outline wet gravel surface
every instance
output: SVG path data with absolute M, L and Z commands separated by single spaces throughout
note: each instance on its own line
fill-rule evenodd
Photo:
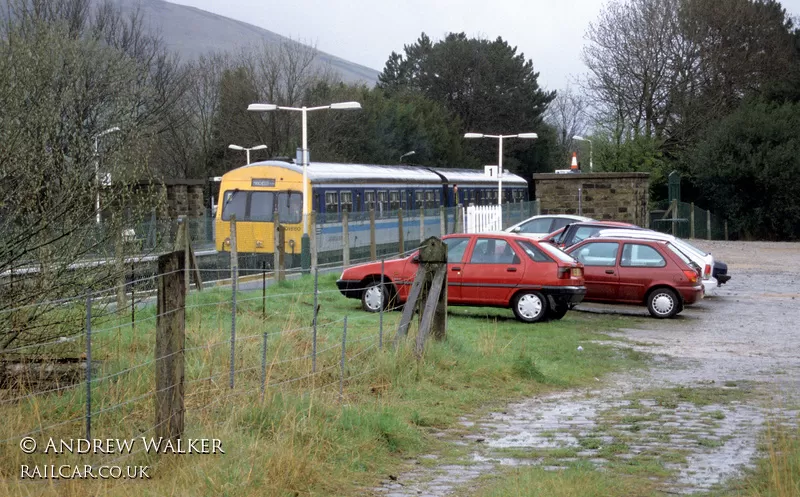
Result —
M 800 372 L 800 244 L 761 242 L 694 242 L 713 253 L 716 258 L 727 263 L 732 280 L 673 320 L 633 320 L 637 325 L 616 333 L 631 347 L 651 355 L 654 363 L 648 371 L 618 374 L 600 381 L 597 388 L 528 399 L 508 405 L 504 410 L 481 417 L 464 417 L 461 428 L 435 434 L 464 449 L 466 455 L 455 460 L 431 453 L 413 462 L 411 471 L 388 479 L 373 493 L 392 497 L 468 495 L 470 486 L 481 475 L 492 474 L 506 466 L 534 464 L 554 470 L 577 464 L 661 476 L 664 491 L 689 494 L 708 490 L 738 476 L 754 459 L 765 424 L 796 420 Z M 593 305 L 581 305 L 582 312 L 609 312 L 647 316 L 646 308 Z M 583 343 L 584 350 L 594 344 Z

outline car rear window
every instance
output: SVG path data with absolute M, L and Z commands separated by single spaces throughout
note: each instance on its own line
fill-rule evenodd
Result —
M 681 259 L 686 264 L 691 267 L 695 266 L 689 257 L 684 254 L 681 250 L 671 243 L 666 243 L 667 247 Z
M 547 255 L 544 251 L 532 243 L 527 241 L 517 241 L 518 244 L 530 259 L 536 262 L 553 262 L 553 259 Z
M 560 249 L 552 245 L 545 243 L 538 245 L 546 252 L 553 257 L 561 261 L 573 263 L 577 260 L 570 255 L 564 252 Z

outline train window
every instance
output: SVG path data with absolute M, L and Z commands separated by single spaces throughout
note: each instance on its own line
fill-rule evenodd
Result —
M 472 188 L 469 192 L 469 202 L 470 204 L 474 204 L 476 199 L 476 191 L 473 189 Z
M 348 191 L 341 191 L 340 196 L 341 208 L 342 212 L 352 212 L 352 205 L 353 207 L 352 198 L 352 192 Z
M 250 209 L 248 219 L 252 221 L 270 222 L 273 221 L 274 209 L 274 192 L 256 191 L 251 192 Z
M 375 209 L 375 192 L 373 191 L 366 191 L 364 195 L 365 195 L 365 207 L 367 211 L 372 210 L 370 209 Z
M 326 213 L 338 213 L 339 211 L 338 192 L 325 192 L 325 209 Z
M 302 222 L 302 194 L 298 192 L 290 192 L 280 192 L 278 195 L 278 207 L 279 219 L 281 223 L 294 224 Z
M 435 191 L 429 190 L 425 192 L 425 208 L 428 209 L 432 209 L 435 207 L 434 192 Z
M 378 191 L 377 194 L 377 211 L 382 217 L 388 210 L 388 196 L 386 191 Z
M 400 193 L 401 208 L 405 211 L 407 208 L 407 195 L 406 190 L 401 190 Z
M 247 197 L 247 192 L 239 190 L 225 191 L 222 218 L 223 221 L 229 221 L 232 215 L 236 216 L 237 220 L 245 220 Z
M 389 191 L 389 211 L 395 211 L 400 208 L 399 193 L 398 191 Z
M 314 193 L 313 196 L 313 203 L 312 210 L 316 209 L 320 209 L 320 210 L 324 209 L 324 206 L 320 205 L 320 194 L 318 193 Z
M 415 195 L 415 206 L 414 204 L 415 209 L 420 209 L 424 207 L 424 192 L 420 190 L 416 190 Z
M 489 199 L 494 203 L 497 201 L 498 197 L 498 192 L 495 190 L 490 190 L 489 193 Z

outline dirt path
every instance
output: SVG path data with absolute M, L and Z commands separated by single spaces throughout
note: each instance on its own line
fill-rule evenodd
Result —
M 544 398 L 533 398 L 509 405 L 506 409 L 477 419 L 463 418 L 464 429 L 439 434 L 461 449 L 458 458 L 431 454 L 417 460 L 415 469 L 385 482 L 374 493 L 391 497 L 469 495 L 468 486 L 479 476 L 509 465 L 536 464 L 555 469 L 571 464 L 586 464 L 663 477 L 665 491 L 687 493 L 707 490 L 741 474 L 741 469 L 752 462 L 765 421 L 773 422 L 782 417 L 796 418 L 797 413 L 789 408 L 796 402 L 800 373 L 800 244 L 753 242 L 696 242 L 729 265 L 730 282 L 717 290 L 716 295 L 686 309 L 678 318 L 664 321 L 646 320 L 643 325 L 618 332 L 636 349 L 652 355 L 655 361 L 649 372 L 615 375 L 591 390 L 568 392 Z M 645 309 L 589 305 L 583 307 L 586 312 L 620 312 L 647 316 Z

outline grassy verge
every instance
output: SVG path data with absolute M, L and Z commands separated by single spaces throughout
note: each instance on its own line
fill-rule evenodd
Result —
M 220 439 L 225 453 L 201 455 L 162 455 L 140 452 L 107 455 L 45 454 L 40 451 L 49 437 L 64 439 L 84 437 L 86 387 L 83 383 L 46 395 L 35 395 L 11 401 L 21 392 L 5 392 L 1 398 L 0 495 L 130 495 L 133 489 L 137 495 L 354 495 L 373 485 L 389 472 L 398 470 L 405 458 L 433 449 L 437 443 L 430 431 L 455 425 L 461 415 L 482 406 L 553 390 L 583 385 L 611 371 L 643 365 L 643 357 L 626 349 L 592 342 L 610 339 L 604 332 L 631 322 L 628 318 L 570 313 L 561 321 L 529 325 L 515 321 L 509 309 L 453 308 L 448 319 L 448 338 L 443 342 L 429 342 L 423 361 L 415 362 L 407 340 L 396 351 L 390 346 L 378 349 L 379 315 L 361 312 L 359 301 L 346 299 L 334 288 L 335 275 L 321 277 L 316 372 L 312 371 L 310 327 L 313 303 L 311 278 L 290 281 L 268 289 L 266 313 L 262 314 L 261 292 L 241 292 L 236 311 L 235 388 L 229 388 L 231 317 L 230 289 L 212 289 L 190 296 L 186 311 L 186 437 Z M 92 387 L 92 438 L 128 438 L 153 437 L 155 309 L 138 310 L 135 330 L 128 323 L 129 315 L 97 324 L 91 348 L 99 366 Z M 109 464 L 149 466 L 150 479 L 136 482 L 120 480 L 62 480 L 33 483 L 20 480 L 20 465 Z M 339 398 L 341 346 L 345 316 L 348 322 L 344 394 Z M 17 443 L 28 432 L 40 442 L 40 450 L 31 455 L 22 454 Z M 391 343 L 400 313 L 395 312 L 384 314 L 384 343 Z M 266 333 L 266 388 L 262 398 L 262 356 Z M 84 349 L 79 341 L 74 343 L 75 354 Z

